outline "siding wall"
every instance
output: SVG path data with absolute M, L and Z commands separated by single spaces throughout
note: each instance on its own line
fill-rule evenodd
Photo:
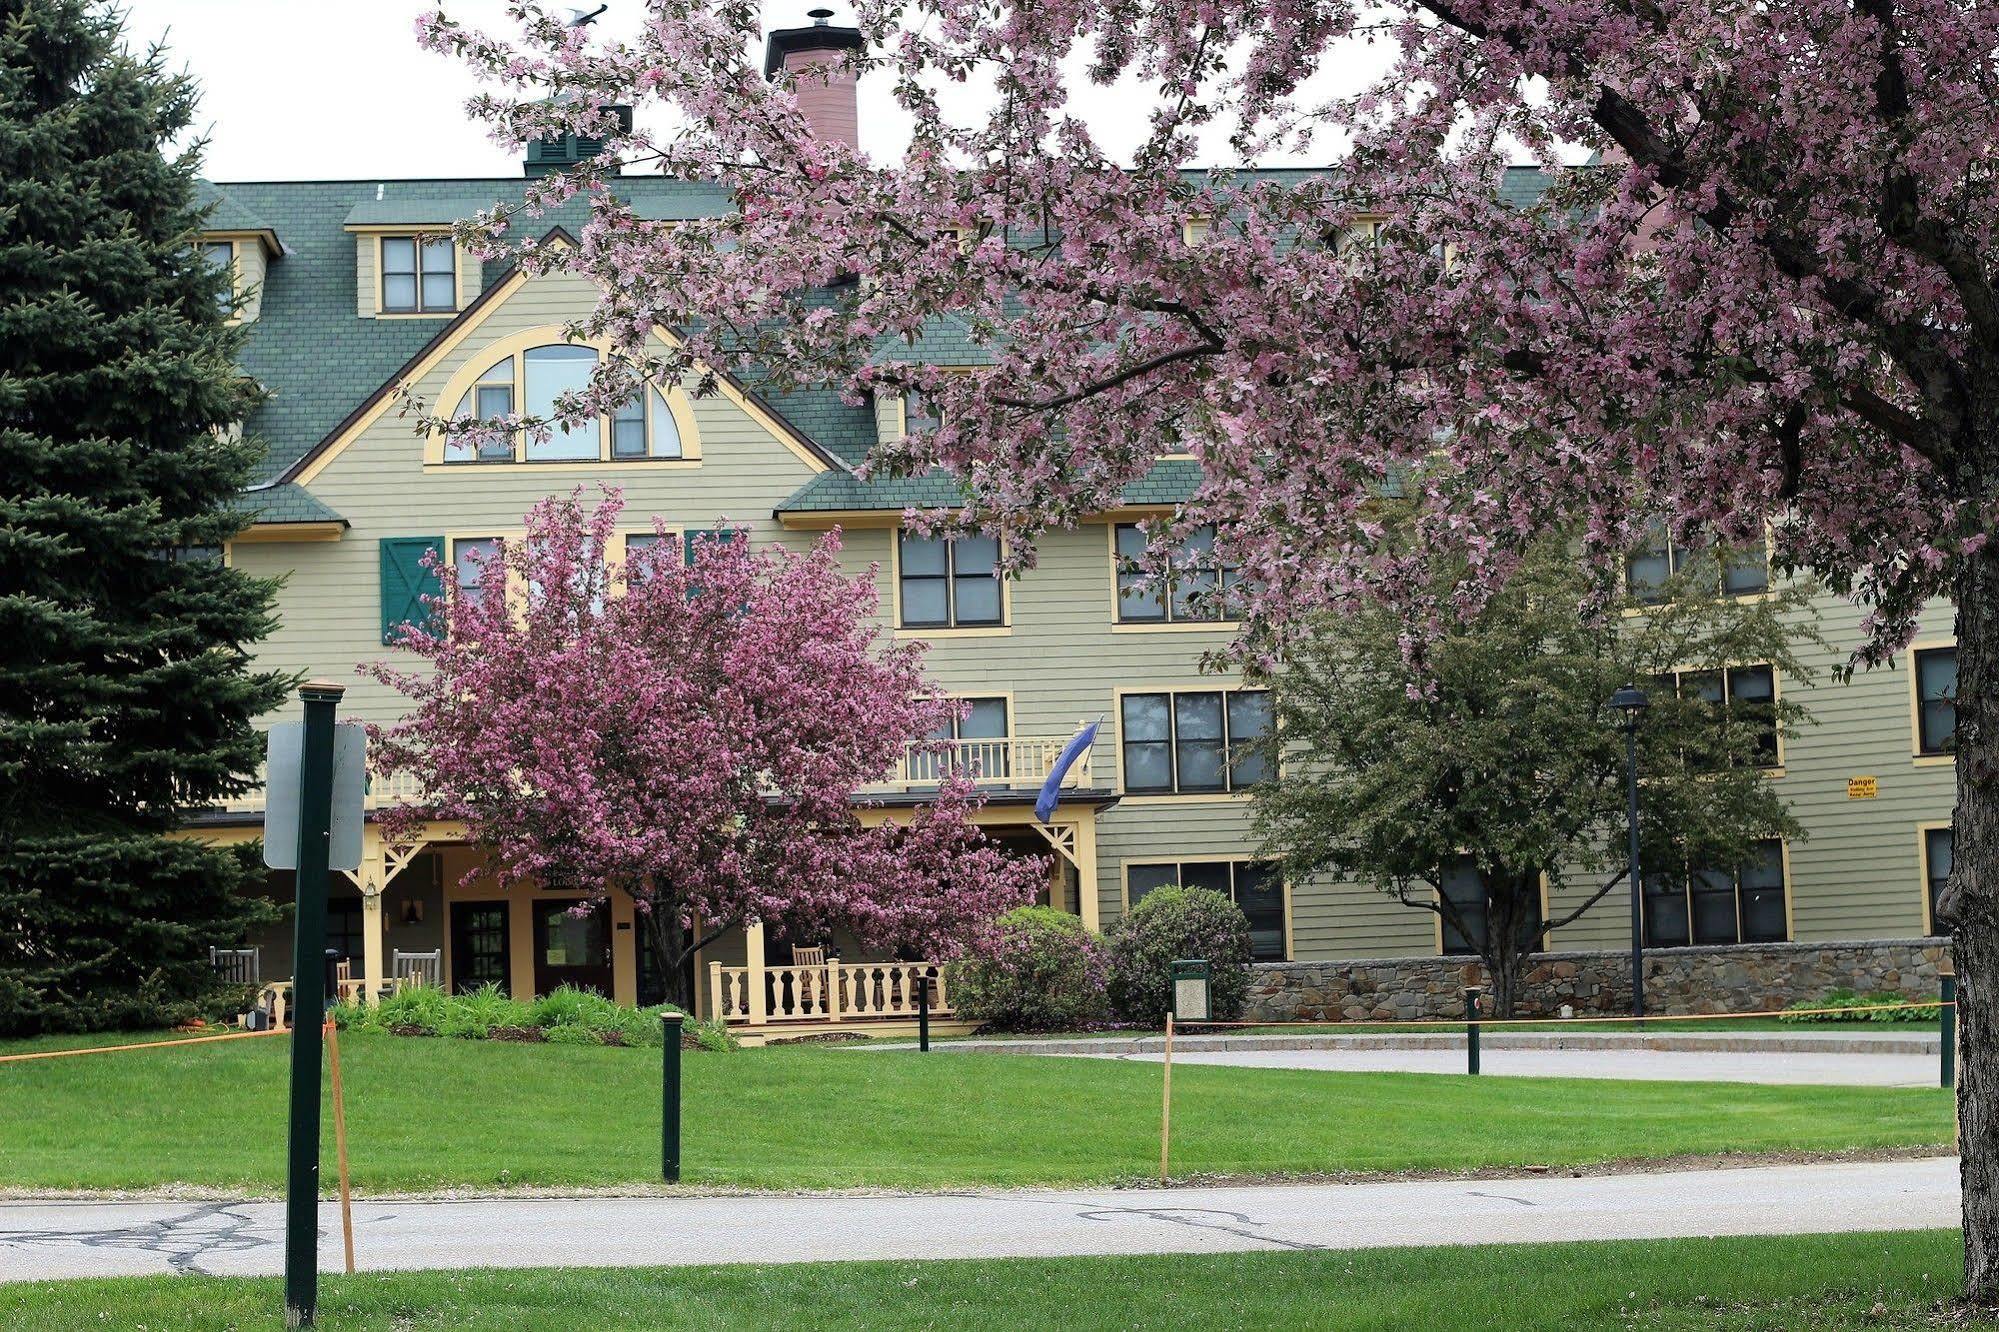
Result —
M 240 568 L 289 578 L 281 596 L 282 627 L 261 650 L 267 664 L 349 684 L 343 715 L 386 722 L 401 712 L 396 695 L 357 674 L 360 664 L 395 654 L 379 644 L 378 538 L 394 536 L 469 535 L 517 530 L 521 515 L 536 499 L 602 480 L 625 488 L 628 523 L 707 527 L 722 517 L 748 523 L 755 539 L 804 547 L 815 534 L 782 530 L 771 509 L 811 475 L 811 469 L 748 413 L 719 395 L 692 404 L 703 451 L 698 467 L 630 470 L 583 464 L 425 470 L 412 419 L 389 411 L 311 482 L 311 491 L 352 523 L 341 541 L 315 544 L 237 544 L 231 556 Z M 1917 826 L 1949 817 L 1953 770 L 1911 758 L 1908 661 L 1839 685 L 1829 675 L 1857 636 L 1857 612 L 1826 597 L 1821 624 L 1836 650 L 1815 654 L 1816 684 L 1782 681 L 1781 689 L 1811 706 L 1818 724 L 1788 746 L 1782 784 L 1813 836 L 1789 848 L 1795 939 L 1812 940 L 1910 936 L 1924 931 Z M 954 695 L 1009 694 L 1014 735 L 1059 737 L 1100 716 L 1106 720 L 1093 756 L 1095 786 L 1117 787 L 1117 690 L 1226 684 L 1199 672 L 1199 657 L 1227 640 L 1224 631 L 1114 629 L 1114 579 L 1105 523 L 1048 535 L 1035 569 L 1010 590 L 1011 626 L 1002 633 L 932 633 L 929 667 L 939 685 Z M 1138 860 L 1250 858 L 1249 809 L 1238 797 L 1127 797 L 1099 818 L 1097 880 L 1101 919 L 1110 922 L 1123 908 L 1124 865 Z M 1294 884 L 1290 908 L 1291 954 L 1300 959 L 1420 955 L 1436 951 L 1435 919 L 1360 885 Z M 452 375 L 496 340 L 588 309 L 595 293 L 579 279 L 558 273 L 529 282 L 414 387 L 432 401 Z M 878 564 L 884 620 L 892 614 L 892 532 L 868 527 L 845 533 L 846 559 L 855 570 Z M 1616 947 L 1628 930 L 1621 898 L 1602 904 L 1550 944 L 1561 949 Z M 357 237 L 359 299 L 373 312 L 373 237 Z M 1846 778 L 1877 776 L 1881 795 L 1871 802 L 1846 799 Z M 1949 637 L 1949 610 L 1936 607 L 1926 621 L 1924 638 Z

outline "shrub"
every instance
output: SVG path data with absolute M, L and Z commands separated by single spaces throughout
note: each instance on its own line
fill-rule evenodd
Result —
M 722 1020 L 716 1019 L 688 1020 L 683 1027 L 683 1046 L 690 1037 L 699 1050 L 717 1053 L 729 1053 L 741 1048 L 739 1041 Z
M 374 1024 L 388 1030 L 414 1030 L 429 1035 L 439 1034 L 445 1021 L 449 999 L 440 988 L 417 986 L 402 989 L 384 997 L 377 1007 Z
M 564 985 L 531 1001 L 529 1005 L 529 1024 L 548 1028 L 567 1025 L 581 1026 L 596 1033 L 614 1029 L 618 1023 L 621 1010 L 615 1002 L 595 992 Z
M 594 1045 L 602 1044 L 599 1033 L 589 1027 L 575 1023 L 563 1023 L 546 1028 L 545 1034 L 547 1042 L 553 1044 Z
M 1908 1003 L 1905 996 L 1892 992 L 1879 992 L 1863 995 L 1842 987 L 1831 990 L 1819 1000 L 1801 1000 L 1789 1005 L 1778 1021 L 1788 1023 L 1887 1023 L 1917 1021 L 1939 1021 L 1941 1013 L 1941 1004 L 1925 1004 L 1915 1007 L 1881 1010 L 1880 1005 Z M 1823 1009 L 1863 1011 L 1814 1012 Z
M 997 936 L 982 955 L 952 964 L 949 970 L 950 995 L 957 1015 L 990 1030 L 1017 1032 L 1071 1030 L 1103 1019 L 1107 1010 L 1102 946 L 1076 916 L 1047 907 L 1020 907 L 999 918 Z
M 469 1039 L 486 1039 L 495 1027 L 521 1027 L 530 1025 L 528 1004 L 512 999 L 496 984 L 488 983 L 464 994 L 449 996 L 446 1000 L 443 1017 L 439 1025 L 439 1035 Z
M 1239 1019 L 1245 1004 L 1250 976 L 1250 944 L 1247 918 L 1228 897 L 1207 889 L 1167 886 L 1150 891 L 1104 933 L 1109 970 L 1107 993 L 1113 1011 L 1121 1021 L 1160 1026 L 1171 1008 L 1171 962 L 1181 959 L 1205 959 L 1210 963 L 1212 1016 L 1220 1022 Z

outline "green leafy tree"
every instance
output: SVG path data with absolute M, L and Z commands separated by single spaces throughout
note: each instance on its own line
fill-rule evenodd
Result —
M 186 1011 L 213 987 L 206 947 L 235 942 L 263 909 L 237 891 L 254 872 L 248 856 L 166 836 L 192 811 L 245 788 L 261 748 L 251 720 L 280 703 L 289 681 L 251 668 L 248 646 L 269 632 L 275 587 L 224 566 L 220 551 L 243 521 L 229 506 L 252 469 L 256 450 L 234 433 L 255 392 L 233 367 L 241 333 L 228 319 L 226 282 L 197 249 L 196 153 L 169 148 L 190 123 L 197 92 L 187 77 L 167 74 L 161 52 L 127 53 L 113 12 L 82 0 L 0 0 L 0 1031 L 93 1027 L 160 1020 Z
M 1635 681 L 1651 701 L 1639 730 L 1641 860 L 1645 879 L 1676 883 L 1704 870 L 1722 875 L 1751 862 L 1761 841 L 1802 832 L 1767 774 L 1775 744 L 1807 719 L 1797 703 L 1761 693 L 1761 680 L 1810 680 L 1795 646 L 1820 641 L 1803 586 L 1736 598 L 1721 596 L 1721 561 L 1707 554 L 1688 561 L 1642 606 L 1617 602 L 1623 592 L 1573 558 L 1569 543 L 1548 539 L 1482 609 L 1418 636 L 1391 610 L 1379 608 L 1318 620 L 1293 641 L 1271 679 L 1278 726 L 1268 746 L 1282 755 L 1278 776 L 1256 792 L 1256 821 L 1265 846 L 1293 877 L 1322 874 L 1371 885 L 1409 907 L 1442 916 L 1447 945 L 1481 957 L 1497 1016 L 1512 1015 L 1528 954 L 1627 881 L 1626 737 L 1608 701 L 1618 686 Z M 1448 607 L 1463 570 L 1431 567 L 1435 604 Z M 1740 668 L 1770 665 L 1773 677 Z

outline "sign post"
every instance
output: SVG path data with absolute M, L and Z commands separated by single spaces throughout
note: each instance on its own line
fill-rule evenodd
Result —
M 345 690 L 338 684 L 311 682 L 301 688 L 304 723 L 272 730 L 267 768 L 270 778 L 269 810 L 284 813 L 266 822 L 266 861 L 274 867 L 295 869 L 295 916 L 285 1246 L 286 1326 L 311 1327 L 316 1316 L 322 1031 L 327 969 L 323 963 L 329 872 L 336 862 L 349 867 L 345 843 L 351 839 L 358 864 L 360 799 L 335 817 L 336 707 Z M 335 860 L 334 824 L 343 824 L 341 855 Z M 350 728 L 340 747 L 351 752 L 360 728 Z M 354 773 L 342 785 L 358 794 Z

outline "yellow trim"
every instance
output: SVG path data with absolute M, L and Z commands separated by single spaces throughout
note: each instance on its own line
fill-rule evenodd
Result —
M 1120 914 L 1127 914 L 1131 908 L 1129 869 L 1136 864 L 1172 864 L 1182 868 L 1189 863 L 1225 863 L 1233 865 L 1278 864 L 1276 857 L 1229 854 L 1169 853 L 1148 856 L 1144 855 L 1122 858 L 1119 862 Z M 1297 951 L 1292 922 L 1293 887 L 1289 878 L 1280 871 L 1279 877 L 1283 908 L 1285 935 L 1283 961 L 1295 960 Z
M 681 386 L 675 385 L 659 394 L 666 402 L 681 440 L 682 454 L 677 458 L 612 459 L 611 423 L 609 416 L 598 416 L 599 450 L 597 459 L 534 460 L 527 457 L 524 432 L 515 438 L 513 465 L 541 469 L 567 468 L 598 476 L 602 469 L 683 469 L 698 466 L 702 459 L 700 437 L 689 399 Z M 449 410 L 502 358 L 511 361 L 512 386 L 517 415 L 525 402 L 524 353 L 536 347 L 559 345 L 586 347 L 606 358 L 613 350 L 608 338 L 574 342 L 564 337 L 561 326 L 545 325 L 499 339 L 482 349 L 477 357 L 469 360 L 444 384 L 432 410 Z M 444 455 L 445 435 L 434 429 L 425 437 L 424 472 L 474 472 L 506 463 L 448 462 Z
M 400 381 L 411 386 L 437 368 L 444 360 L 466 344 L 470 337 L 530 280 L 526 272 L 516 269 L 504 282 L 477 297 L 476 307 L 459 311 L 458 321 Z M 304 485 L 312 480 L 387 413 L 402 406 L 397 394 L 385 393 L 366 411 L 329 442 L 323 450 L 292 479 Z M 829 470 L 828 463 L 791 437 L 771 415 L 725 379 L 717 379 L 717 392 L 767 431 L 769 435 L 815 474 Z M 654 336 L 671 345 L 680 345 L 668 330 L 655 327 Z M 466 465 L 466 470 L 476 471 L 476 466 Z
M 1247 686 L 1237 677 L 1217 675 L 1205 681 L 1183 684 L 1120 685 L 1113 688 L 1112 742 L 1117 768 L 1117 790 L 1120 807 L 1144 808 L 1204 804 L 1244 803 L 1252 798 L 1252 790 L 1173 792 L 1147 791 L 1127 794 L 1122 752 L 1124 747 L 1122 704 L 1127 695 L 1198 693 L 1260 693 L 1268 696 L 1271 692 L 1267 687 Z M 1225 696 L 1223 708 L 1226 720 L 1227 703 Z
M 1212 214 L 1202 213 L 1191 213 L 1182 218 L 1181 233 L 1183 243 L 1191 248 L 1203 244 L 1211 233 L 1214 219 Z
M 221 229 L 203 231 L 198 234 L 204 243 L 211 242 L 231 241 L 239 245 L 245 242 L 255 242 L 267 257 L 276 257 L 282 253 L 273 232 L 248 229 Z
M 1111 633 L 1175 633 L 1208 632 L 1232 636 L 1240 632 L 1241 622 L 1237 620 L 1194 620 L 1126 621 L 1121 618 L 1121 599 L 1118 581 L 1119 559 L 1116 540 L 1118 528 L 1123 525 L 1134 525 L 1137 520 L 1112 518 L 1105 523 L 1109 561 L 1110 579 Z M 1171 585 L 1163 589 L 1170 613 Z
M 905 626 L 901 598 L 900 546 L 903 530 L 899 522 L 890 540 L 890 558 L 889 567 L 893 634 L 895 638 L 926 641 L 943 638 L 1005 637 L 1013 633 L 1012 578 L 1000 575 L 1001 622 L 997 624 L 922 626 Z M 998 547 L 1002 560 L 1008 548 L 1003 538 Z M 950 599 L 955 606 L 954 588 Z
M 1928 833 L 1935 831 L 1950 831 L 1955 828 L 1952 820 L 1919 822 L 1916 826 L 1919 901 L 1924 937 L 1934 937 L 1937 933 L 1931 907 L 1929 889 L 1930 874 Z
M 232 543 L 254 544 L 339 541 L 345 535 L 346 524 L 336 520 L 293 523 L 255 523 L 232 538 Z
M 1947 648 L 1956 649 L 1957 642 L 1954 636 L 1913 641 L 1904 649 L 1903 658 L 1907 669 L 1911 750 L 1913 766 L 1922 767 L 1955 766 L 1956 753 L 1931 753 L 1923 751 L 1921 743 L 1920 687 L 1916 660 L 1917 654 Z

